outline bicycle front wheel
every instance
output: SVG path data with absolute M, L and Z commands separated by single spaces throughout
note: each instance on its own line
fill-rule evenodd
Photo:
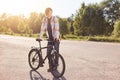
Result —
M 65 71 L 65 62 L 63 57 L 59 54 L 53 53 L 55 54 L 52 54 L 51 58 L 52 60 L 53 68 L 52 72 L 51 72 L 53 76 L 57 78 L 62 77 Z M 56 61 L 56 56 L 58 60 L 57 59 L 57 64 L 55 63 Z M 55 64 L 55 65 L 54 66 L 54 64 Z
M 34 70 L 37 70 L 39 68 L 40 62 L 39 63 L 40 59 L 40 55 L 38 50 L 33 49 L 29 52 L 28 59 L 30 67 Z

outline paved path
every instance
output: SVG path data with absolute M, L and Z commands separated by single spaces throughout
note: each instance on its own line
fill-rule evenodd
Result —
M 33 80 L 120 80 L 120 44 L 118 43 L 91 42 L 81 41 L 71 41 L 65 40 L 61 41 L 60 50 L 61 54 L 64 56 L 66 64 L 66 71 L 64 75 L 61 79 L 56 79 L 51 75 L 52 74 L 47 72 L 48 66 L 47 61 L 43 68 L 39 68 L 36 72 L 31 70 L 28 63 L 28 53 L 32 45 L 33 46 L 38 46 L 38 44 L 35 40 L 34 38 L 17 37 L 5 35 L 0 35 L 0 80 L 32 80 L 32 78 L 34 78 Z M 46 44 L 45 40 L 44 42 L 43 40 L 42 45 L 45 46 Z

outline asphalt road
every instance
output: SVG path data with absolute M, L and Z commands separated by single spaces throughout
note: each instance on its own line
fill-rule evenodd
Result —
M 35 40 L 34 38 L 18 37 L 11 36 L 5 35 L 0 35 L 0 80 L 32 80 L 32 78 L 34 78 L 33 80 L 120 80 L 120 44 L 118 43 L 108 43 L 100 42 L 74 41 L 62 40 L 60 46 L 60 52 L 63 56 L 65 60 L 66 64 L 66 69 L 65 73 L 63 77 L 59 79 L 56 79 L 51 75 L 52 74 L 47 72 L 48 66 L 47 60 L 43 68 L 40 68 L 36 71 L 32 71 L 28 63 L 28 55 L 29 51 L 31 48 L 31 46 L 38 46 L 38 44 Z M 44 46 L 46 45 L 46 41 L 42 41 L 42 46 Z M 46 54 L 44 49 L 44 55 Z

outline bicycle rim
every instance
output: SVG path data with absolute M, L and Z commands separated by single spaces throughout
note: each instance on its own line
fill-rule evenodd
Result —
M 40 62 L 39 63 L 40 59 L 40 56 L 38 51 L 36 50 L 31 50 L 29 54 L 29 64 L 32 69 L 35 70 L 39 68 Z
M 57 78 L 62 77 L 65 71 L 65 62 L 63 58 L 60 54 L 57 54 L 58 60 L 58 64 L 52 68 L 56 68 L 54 69 L 53 70 L 52 72 L 51 72 L 53 76 Z M 54 63 L 55 61 L 55 55 L 53 59 L 54 59 Z

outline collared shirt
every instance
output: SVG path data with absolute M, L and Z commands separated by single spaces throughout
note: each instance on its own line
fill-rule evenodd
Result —
M 57 38 L 58 39 L 60 35 L 59 28 L 59 23 L 57 17 L 53 16 L 52 15 L 50 23 L 51 25 L 52 31 L 52 35 L 54 39 Z M 40 37 L 41 39 L 45 31 L 47 32 L 47 36 L 49 37 L 47 27 L 48 21 L 47 17 L 44 17 L 42 21 L 41 29 L 40 33 Z
M 47 17 L 48 21 L 47 28 L 49 38 L 48 36 L 49 41 L 50 40 L 53 40 L 52 29 L 50 21 L 51 21 L 51 17 L 50 19 L 48 18 Z

